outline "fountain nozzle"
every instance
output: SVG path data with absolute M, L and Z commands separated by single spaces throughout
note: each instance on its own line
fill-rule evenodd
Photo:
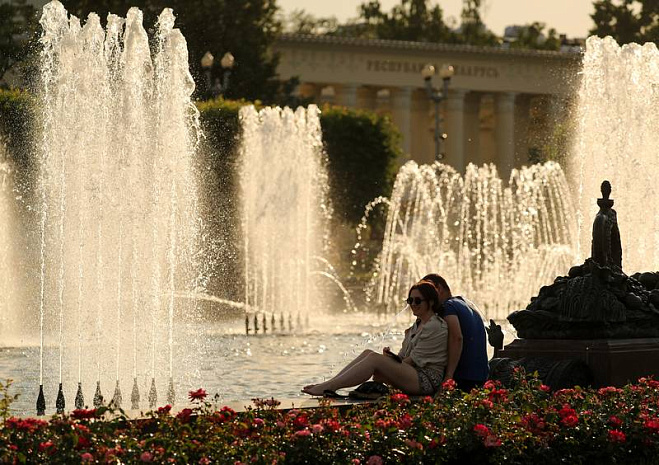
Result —
M 58 414 L 64 413 L 65 405 L 65 400 L 63 392 L 62 383 L 59 383 L 59 388 L 57 397 L 56 402 L 56 410 Z
M 140 409 L 139 408 L 140 397 L 137 379 L 135 376 L 131 396 L 131 408 L 134 410 Z
M 103 397 L 101 393 L 100 385 L 100 381 L 97 381 L 97 384 L 95 394 L 93 400 L 93 404 L 95 408 L 101 407 L 103 403 Z
M 81 385 L 81 382 L 79 382 L 77 391 L 75 399 L 75 405 L 76 409 L 83 409 L 84 407 L 84 398 Z
M 42 416 L 45 415 L 46 404 L 45 403 L 45 398 L 43 390 L 43 385 L 41 385 L 40 384 L 38 397 L 36 405 L 37 413 L 38 416 Z

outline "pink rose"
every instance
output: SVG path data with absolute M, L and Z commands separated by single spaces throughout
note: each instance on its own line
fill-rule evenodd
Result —
M 311 428 L 312 428 L 312 432 L 315 434 L 319 434 L 319 433 L 323 432 L 324 429 L 322 425 L 318 424 L 314 424 Z
M 82 453 L 80 457 L 82 462 L 90 462 L 94 461 L 94 458 L 92 454 L 88 452 Z
M 147 451 L 144 451 L 140 456 L 140 460 L 143 462 L 147 462 L 147 463 L 152 461 L 153 457 L 151 453 Z
M 383 460 L 381 456 L 377 455 L 373 455 L 368 458 L 366 462 L 366 465 L 383 465 Z

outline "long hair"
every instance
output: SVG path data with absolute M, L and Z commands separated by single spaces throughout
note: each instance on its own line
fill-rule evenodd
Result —
M 451 290 L 445 279 L 440 275 L 435 273 L 431 273 L 423 277 L 421 281 L 429 281 L 434 284 L 439 292 L 439 287 L 446 289 L 450 297 L 452 295 Z
M 426 301 L 430 303 L 432 301 L 433 303 L 431 308 L 435 314 L 439 316 L 443 316 L 443 308 L 439 301 L 439 297 L 436 286 L 430 281 L 426 280 L 422 280 L 411 287 L 408 293 L 408 298 L 413 290 L 418 290 Z

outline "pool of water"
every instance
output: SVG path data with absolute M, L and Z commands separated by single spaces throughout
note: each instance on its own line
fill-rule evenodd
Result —
M 386 345 L 397 351 L 402 342 L 404 329 L 411 324 L 410 316 L 383 318 L 352 315 L 329 318 L 317 325 L 318 329 L 304 329 L 280 333 L 252 334 L 248 336 L 240 333 L 240 323 L 204 327 L 206 343 L 199 353 L 193 370 L 188 366 L 180 366 L 175 377 L 177 405 L 185 405 L 188 390 L 203 387 L 211 396 L 218 395 L 221 403 L 256 398 L 286 398 L 307 397 L 299 391 L 306 384 L 322 381 L 339 370 L 363 350 L 368 349 L 379 351 Z M 39 347 L 0 347 L 0 380 L 14 379 L 12 391 L 21 395 L 11 408 L 15 414 L 34 415 L 39 383 Z M 44 389 L 48 406 L 47 414 L 53 413 L 59 378 L 55 368 L 44 376 Z M 73 408 L 77 380 L 70 373 L 63 382 L 68 411 Z M 138 384 L 141 394 L 140 409 L 146 409 L 150 377 L 138 373 Z M 120 380 L 124 407 L 129 407 L 133 380 Z M 114 389 L 114 381 L 109 373 L 104 373 L 101 382 L 106 398 L 110 398 Z M 159 405 L 165 405 L 166 379 L 158 385 Z M 84 387 L 86 404 L 91 404 L 95 383 Z M 45 351 L 52 356 L 58 351 L 52 347 Z M 193 373 L 182 377 L 180 373 Z

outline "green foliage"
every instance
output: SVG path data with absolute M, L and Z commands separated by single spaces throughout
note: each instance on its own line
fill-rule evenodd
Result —
M 207 291 L 227 298 L 238 300 L 244 295 L 242 288 L 243 280 L 238 278 L 241 274 L 242 266 L 240 261 L 242 242 L 240 238 L 240 225 L 237 196 L 239 190 L 238 147 L 241 134 L 241 127 L 239 119 L 239 110 L 247 102 L 229 101 L 219 99 L 197 103 L 205 138 L 200 147 L 198 157 L 199 171 L 202 175 L 201 184 L 200 212 L 210 233 L 202 235 L 208 240 L 212 240 L 213 244 L 207 244 L 206 250 L 212 251 L 213 256 L 207 257 L 206 263 L 211 263 L 211 268 L 204 272 L 209 279 Z
M 360 5 L 360 19 L 364 21 L 366 27 L 363 35 L 381 39 L 432 42 L 450 41 L 453 37 L 452 33 L 443 20 L 443 14 L 439 4 L 429 9 L 427 0 L 401 0 L 400 4 L 394 6 L 389 13 L 383 12 L 379 0 L 371 0 Z
M 27 92 L 16 90 L 0 90 L 0 137 L 5 144 L 16 169 L 22 176 L 26 175 L 30 178 L 34 173 L 35 163 L 34 148 L 32 142 L 34 112 L 36 107 L 33 96 Z
M 510 47 L 513 48 L 550 50 L 559 51 L 561 46 L 561 41 L 555 29 L 551 28 L 545 33 L 546 24 L 539 22 L 534 22 L 524 26 L 517 27 L 517 36 L 515 41 L 511 42 Z
M 595 12 L 590 15 L 594 22 L 594 26 L 589 33 L 600 37 L 611 36 L 620 44 L 635 42 L 641 44 L 647 42 L 659 43 L 659 3 L 655 0 L 596 0 L 593 4 Z
M 9 379 L 4 383 L 0 382 L 0 417 L 4 423 L 10 415 L 10 408 L 12 403 L 18 399 L 19 394 L 10 394 L 10 390 L 13 380 Z
M 254 407 L 239 413 L 207 399 L 204 389 L 189 392 L 191 405 L 175 414 L 169 405 L 147 413 L 140 420 L 130 421 L 122 411 L 109 408 L 73 411 L 70 415 L 55 415 L 48 421 L 8 417 L 0 430 L 0 461 L 24 463 L 124 463 L 155 462 L 241 464 L 340 464 L 357 463 L 375 465 L 401 463 L 506 464 L 549 463 L 655 463 L 659 448 L 659 420 L 657 413 L 659 382 L 645 378 L 622 388 L 607 387 L 599 389 L 575 388 L 552 392 L 535 377 L 518 372 L 511 386 L 505 387 L 489 380 L 483 388 L 466 393 L 456 390 L 452 381 L 447 381 L 436 398 L 426 397 L 413 402 L 406 394 L 396 393 L 377 403 L 356 405 L 340 410 L 327 401 L 321 401 L 318 408 L 279 410 L 277 400 L 254 399 Z
M 15 63 L 25 59 L 28 52 L 27 44 L 34 34 L 36 30 L 36 8 L 25 0 L 12 0 L 0 2 L 0 78 Z
M 400 134 L 389 118 L 369 112 L 338 107 L 324 106 L 321 113 L 321 124 L 324 142 L 328 158 L 330 191 L 335 210 L 344 215 L 344 219 L 354 225 L 358 224 L 364 212 L 365 205 L 376 197 L 390 195 L 397 167 L 396 161 L 401 154 L 399 146 Z
M 472 45 L 483 46 L 490 46 L 497 45 L 499 41 L 498 37 L 487 29 L 481 18 L 480 11 L 482 7 L 482 0 L 463 0 L 463 9 L 461 15 L 462 21 L 459 34 L 456 42 Z

